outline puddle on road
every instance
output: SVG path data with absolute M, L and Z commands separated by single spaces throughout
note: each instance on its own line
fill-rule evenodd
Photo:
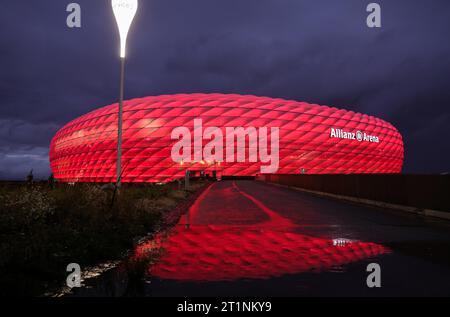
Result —
M 163 249 L 162 256 L 156 264 L 148 268 L 148 272 L 151 276 L 164 280 L 171 280 L 191 282 L 228 281 L 243 279 L 265 279 L 306 272 L 345 272 L 344 265 L 374 257 L 391 252 L 388 248 L 374 243 L 346 240 L 345 241 L 319 238 L 297 233 L 292 231 L 280 231 L 268 228 L 260 228 L 253 226 L 246 226 L 242 227 L 221 225 L 197 226 L 193 225 L 189 226 L 179 225 L 169 236 L 159 238 L 158 244 L 153 241 L 139 246 L 136 250 L 136 260 L 158 247 Z
M 210 188 L 201 195 L 168 236 L 159 238 L 157 247 L 165 249 L 159 261 L 148 269 L 148 274 L 159 279 L 186 282 L 203 282 L 234 281 L 244 279 L 266 279 L 307 272 L 343 272 L 345 265 L 389 253 L 390 249 L 379 244 L 343 239 L 331 239 L 307 234 L 299 231 L 298 225 L 271 209 L 261 201 L 240 189 L 234 181 L 232 187 L 239 197 L 245 197 L 251 206 L 256 206 L 265 217 L 253 217 L 241 211 L 245 215 L 253 220 L 253 224 L 229 224 L 219 211 L 213 212 L 216 217 L 214 224 L 198 224 L 197 222 L 211 213 L 211 205 L 202 206 L 209 191 L 217 191 L 214 195 L 221 195 L 223 188 Z M 148 244 L 143 244 L 138 247 L 135 255 L 137 259 L 155 247 L 155 240 Z
M 234 282 L 238 283 L 264 280 L 311 273 L 345 273 L 347 266 L 385 254 L 391 253 L 390 249 L 379 244 L 343 239 L 331 239 L 315 237 L 295 232 L 294 228 L 285 229 L 278 227 L 237 226 L 221 225 L 192 225 L 188 226 L 179 224 L 168 234 L 162 234 L 137 246 L 129 260 L 80 289 L 76 289 L 70 296 L 144 296 L 153 295 L 153 286 L 161 287 L 165 290 L 185 284 L 189 286 L 228 282 L 227 291 L 232 292 Z

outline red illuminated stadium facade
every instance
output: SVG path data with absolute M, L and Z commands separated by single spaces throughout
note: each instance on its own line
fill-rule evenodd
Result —
M 261 173 L 262 161 L 241 160 L 229 159 L 227 152 L 220 158 L 208 161 L 204 159 L 187 161 L 173 161 L 172 150 L 177 141 L 172 134 L 175 128 L 182 127 L 194 130 L 194 120 L 202 120 L 201 133 L 212 126 L 220 129 L 226 138 L 227 127 L 260 128 L 276 128 L 279 132 L 278 154 L 279 158 L 276 174 L 301 174 L 400 173 L 403 162 L 403 144 L 401 135 L 390 123 L 368 115 L 334 108 L 301 102 L 244 95 L 206 94 L 181 94 L 145 97 L 124 102 L 122 182 L 164 182 L 183 177 L 188 169 L 192 174 L 201 173 L 222 176 L 254 176 Z M 93 111 L 70 122 L 58 131 L 50 145 L 50 164 L 56 179 L 68 182 L 115 182 L 117 149 L 117 103 Z M 247 138 L 245 145 L 246 154 L 252 146 Z M 203 148 L 209 142 L 204 137 L 200 142 Z

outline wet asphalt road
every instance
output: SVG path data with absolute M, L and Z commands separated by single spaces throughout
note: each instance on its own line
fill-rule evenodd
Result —
M 166 251 L 160 262 L 148 269 L 151 276 L 145 285 L 145 293 L 149 296 L 450 296 L 450 222 L 429 219 L 401 212 L 363 206 L 315 196 L 289 189 L 254 181 L 235 181 L 229 180 L 215 183 L 201 195 L 163 244 Z M 378 263 L 381 269 L 381 288 L 369 288 L 365 282 L 369 274 L 366 270 L 368 263 Z

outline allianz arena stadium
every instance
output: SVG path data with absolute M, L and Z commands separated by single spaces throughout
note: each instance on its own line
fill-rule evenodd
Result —
M 179 94 L 138 98 L 124 102 L 123 131 L 122 182 L 165 182 L 184 177 L 188 169 L 192 175 L 229 176 L 255 176 L 260 173 L 301 174 L 399 173 L 402 169 L 404 153 L 402 137 L 395 127 L 383 120 L 364 114 L 309 103 L 247 95 L 223 94 Z M 51 141 L 50 150 L 50 164 L 56 180 L 68 182 L 116 182 L 118 104 L 113 104 L 93 111 L 70 122 L 60 129 Z

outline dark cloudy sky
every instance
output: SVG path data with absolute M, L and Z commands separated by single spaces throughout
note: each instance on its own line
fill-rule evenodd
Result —
M 370 29 L 365 25 L 367 0 L 139 0 L 140 7 L 129 36 L 128 50 L 126 98 L 181 92 L 215 92 L 248 94 L 286 98 L 334 106 L 377 116 L 394 124 L 403 135 L 405 144 L 405 172 L 430 173 L 450 171 L 450 0 L 412 0 L 376 1 L 382 5 L 382 29 Z M 93 109 L 116 101 L 118 84 L 118 36 L 109 0 L 15 0 L 2 2 L 0 15 L 0 178 L 23 178 L 32 167 L 39 178 L 49 175 L 48 148 L 53 134 L 68 121 Z M 82 10 L 82 29 L 69 29 L 66 25 L 66 6 L 71 2 L 80 3 Z

